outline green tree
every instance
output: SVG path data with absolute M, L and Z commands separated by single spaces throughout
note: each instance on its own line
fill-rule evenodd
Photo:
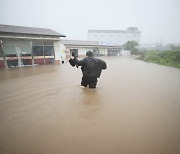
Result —
M 138 42 L 134 41 L 127 41 L 129 42 L 125 42 L 127 43 L 123 45 L 123 48 L 126 50 L 131 50 L 135 48 L 135 47 L 139 45 Z
M 137 47 L 139 45 L 138 42 L 134 41 L 127 41 L 129 42 L 125 42 L 127 43 L 123 45 L 123 49 L 127 50 L 131 50 L 131 53 L 134 54 L 138 54 L 138 50 L 139 51 Z

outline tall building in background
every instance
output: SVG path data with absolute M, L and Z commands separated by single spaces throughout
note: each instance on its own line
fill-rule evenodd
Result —
M 130 27 L 128 28 L 126 29 L 128 30 L 88 30 L 88 40 L 91 41 L 98 41 L 102 44 L 105 45 L 105 44 L 109 45 L 114 44 L 122 45 L 126 43 L 128 41 L 135 41 L 139 43 L 140 43 L 141 33 L 138 29 L 138 27 Z

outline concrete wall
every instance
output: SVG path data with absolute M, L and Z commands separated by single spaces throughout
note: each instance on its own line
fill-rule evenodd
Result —
M 78 54 L 79 58 L 84 57 L 86 56 L 86 52 L 89 51 L 94 51 L 92 50 L 96 48 L 94 47 L 66 47 L 65 45 L 66 57 L 69 58 L 70 58 L 70 49 L 78 49 Z M 107 55 L 107 50 L 109 49 L 105 48 L 98 48 L 97 46 L 97 49 L 99 49 L 100 54 Z
M 54 41 L 53 44 L 54 44 L 55 56 L 55 60 L 57 64 L 63 63 L 66 59 L 66 54 L 65 53 L 66 47 L 59 41 Z
M 129 50 L 122 50 L 122 56 L 130 56 L 131 55 L 131 51 Z

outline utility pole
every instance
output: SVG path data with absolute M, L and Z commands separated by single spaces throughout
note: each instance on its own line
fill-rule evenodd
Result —
M 32 62 L 32 66 L 34 66 L 34 61 L 33 48 L 32 41 L 30 41 L 31 51 Z

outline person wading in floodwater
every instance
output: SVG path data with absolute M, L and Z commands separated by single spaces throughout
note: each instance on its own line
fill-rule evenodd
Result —
M 72 54 L 72 55 L 74 58 L 69 60 L 69 62 L 74 68 L 74 66 L 79 67 L 77 66 L 82 66 L 81 68 L 83 76 L 82 75 L 81 86 L 86 87 L 89 85 L 89 88 L 96 88 L 97 82 L 97 78 L 99 78 L 101 74 L 102 69 L 106 69 L 107 67 L 106 62 L 100 59 L 96 58 L 93 57 L 93 53 L 90 51 L 89 50 L 86 54 L 86 57 L 81 60 L 79 60 L 75 57 L 76 56 Z

